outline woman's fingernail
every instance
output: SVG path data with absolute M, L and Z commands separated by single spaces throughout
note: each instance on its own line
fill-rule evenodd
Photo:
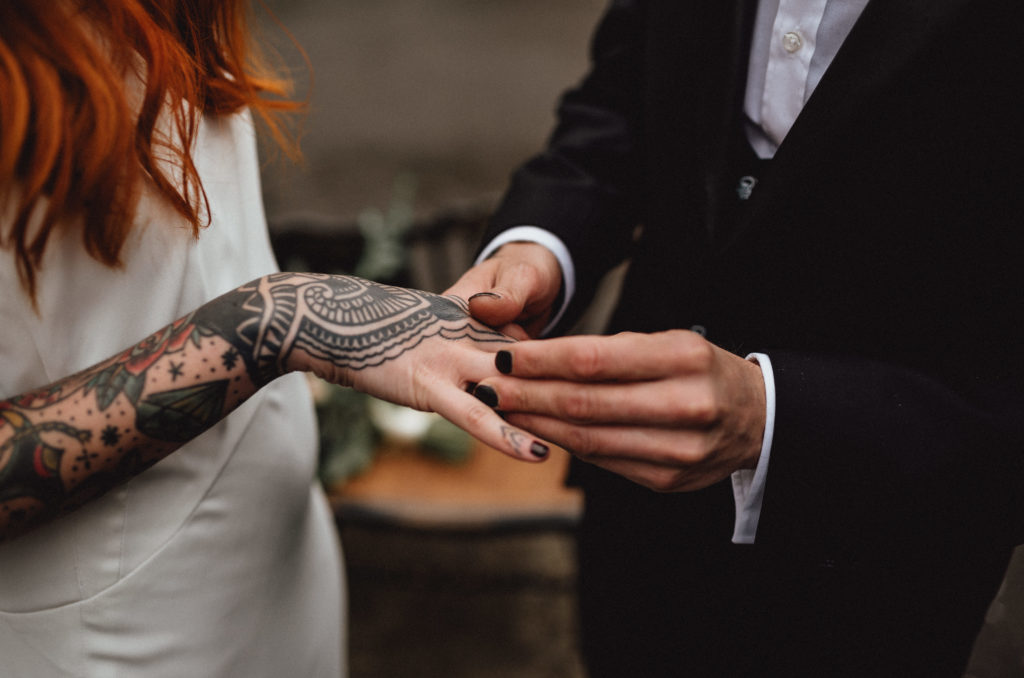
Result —
M 496 391 L 491 387 L 487 385 L 480 385 L 472 392 L 475 397 L 486 405 L 492 408 L 497 408 L 499 400 Z
M 481 297 L 502 298 L 499 294 L 491 292 L 482 292 L 471 295 L 469 298 L 470 301 L 476 298 Z
M 502 350 L 497 352 L 495 359 L 496 368 L 503 374 L 510 374 L 512 370 L 512 354 L 508 351 Z
M 539 458 L 543 458 L 547 456 L 549 452 L 548 446 L 541 443 L 535 441 L 531 444 L 530 451 L 533 455 Z

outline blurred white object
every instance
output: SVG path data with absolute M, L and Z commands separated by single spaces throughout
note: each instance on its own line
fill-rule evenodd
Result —
M 423 437 L 431 426 L 441 417 L 435 413 L 427 413 L 373 398 L 370 400 L 368 409 L 369 415 L 374 425 L 383 436 L 401 442 L 415 443 Z

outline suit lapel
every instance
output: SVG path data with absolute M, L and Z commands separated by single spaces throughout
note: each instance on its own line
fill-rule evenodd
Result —
M 777 201 L 792 200 L 791 186 L 804 184 L 808 181 L 807 168 L 821 165 L 834 157 L 837 141 L 846 137 L 856 126 L 865 106 L 874 106 L 872 119 L 885 119 L 884 100 L 879 94 L 892 86 L 893 79 L 901 77 L 922 49 L 930 43 L 936 33 L 948 27 L 971 0 L 872 0 L 865 9 L 797 119 L 772 161 L 771 171 L 757 187 L 746 216 L 730 243 L 757 221 L 757 217 Z

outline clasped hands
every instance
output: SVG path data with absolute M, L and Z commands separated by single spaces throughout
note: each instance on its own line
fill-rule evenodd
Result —
M 578 336 L 532 341 L 549 317 L 561 283 L 561 272 L 553 255 L 540 245 L 512 242 L 499 249 L 495 255 L 466 272 L 448 292 L 469 299 L 470 313 L 477 319 L 523 341 L 503 347 L 495 358 L 500 375 L 482 379 L 473 391 L 477 398 L 500 412 L 507 422 L 564 448 L 582 459 L 659 492 L 697 490 L 723 479 L 738 469 L 757 467 L 765 424 L 765 391 L 761 371 L 758 365 L 720 348 L 690 330 L 673 330 L 651 334 L 623 333 L 612 336 Z

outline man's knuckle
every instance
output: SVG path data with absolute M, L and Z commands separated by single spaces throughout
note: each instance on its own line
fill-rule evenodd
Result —
M 670 469 L 657 469 L 652 475 L 649 481 L 649 488 L 657 492 L 666 493 L 674 491 L 679 487 L 683 473 Z
M 677 371 L 693 372 L 706 368 L 713 357 L 713 346 L 696 333 L 683 330 L 676 330 L 658 334 L 661 344 L 658 349 L 665 357 L 666 361 Z
M 689 409 L 689 419 L 695 424 L 699 426 L 710 426 L 717 422 L 720 418 L 721 412 L 721 408 L 716 398 L 708 394 L 702 394 L 692 398 L 688 405 Z
M 694 349 L 698 363 L 708 371 L 715 363 L 717 358 L 716 353 L 715 346 L 701 338 Z
M 712 455 L 712 447 L 706 436 L 701 436 L 679 450 L 676 458 L 678 469 L 684 470 L 696 467 L 707 460 Z
M 505 272 L 508 278 L 515 281 L 515 287 L 519 289 L 532 289 L 539 285 L 540 281 L 540 275 L 535 266 L 529 263 L 521 261 L 518 261 L 508 267 Z
M 593 459 L 597 451 L 594 438 L 590 431 L 584 427 L 573 427 L 567 431 L 565 437 L 567 445 L 572 451 L 585 460 L 589 461 Z
M 584 462 L 593 463 L 597 461 L 597 456 L 593 451 L 580 448 L 573 444 L 572 441 L 567 439 L 565 443 L 566 449 L 570 450 L 575 457 Z
M 690 402 L 691 392 L 683 382 L 677 380 L 668 383 L 662 397 L 654 404 L 662 409 L 667 419 L 671 422 L 679 422 L 684 421 L 690 416 Z
M 578 348 L 568 357 L 567 364 L 571 377 L 579 379 L 589 379 L 598 374 L 602 364 L 602 354 L 598 344 L 594 342 L 581 342 Z
M 586 390 L 582 389 L 574 389 L 563 398 L 562 409 L 564 416 L 571 420 L 578 421 L 585 421 L 589 420 L 592 410 L 592 399 Z

